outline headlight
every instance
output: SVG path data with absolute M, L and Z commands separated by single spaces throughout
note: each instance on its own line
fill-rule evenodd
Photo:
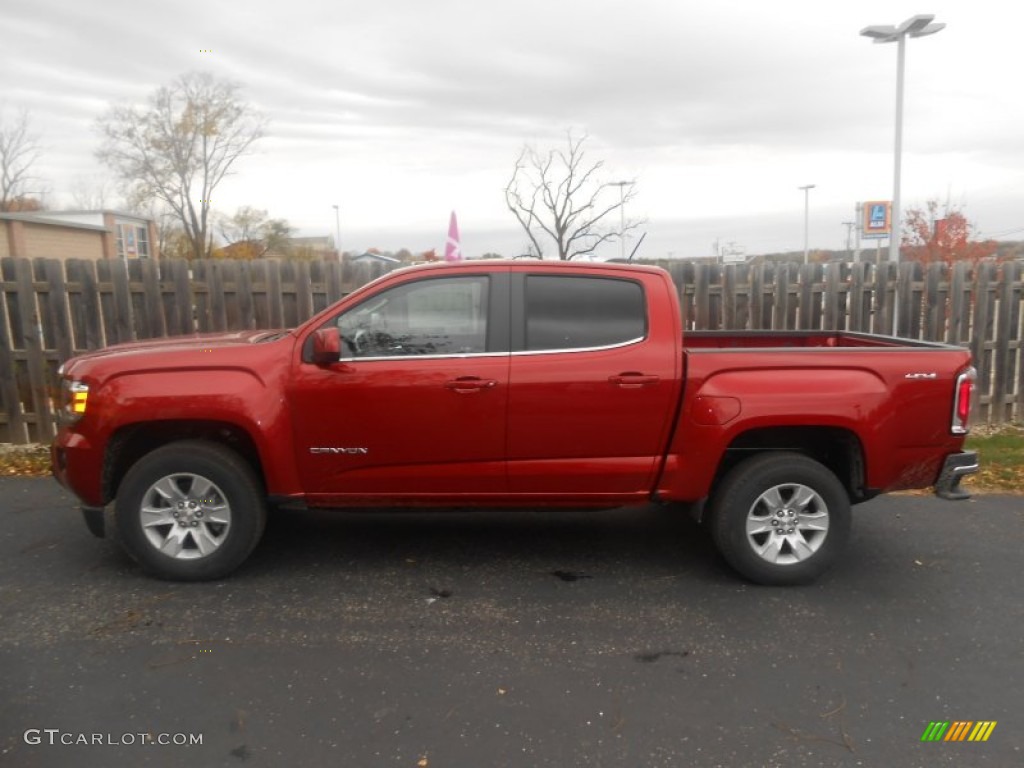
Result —
M 61 417 L 67 423 L 74 423 L 81 419 L 86 412 L 88 399 L 89 386 L 82 382 L 63 379 L 61 390 Z

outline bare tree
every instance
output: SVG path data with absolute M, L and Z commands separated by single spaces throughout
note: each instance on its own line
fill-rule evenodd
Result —
M 128 105 L 114 106 L 99 120 L 98 127 L 105 140 L 97 155 L 130 187 L 135 203 L 157 200 L 167 205 L 179 221 L 190 244 L 192 258 L 202 258 L 210 255 L 212 237 L 210 217 L 211 201 L 215 189 L 231 171 L 233 165 L 263 133 L 266 121 L 238 97 L 238 84 L 216 80 L 208 73 L 190 73 L 180 77 L 169 86 L 158 88 L 144 110 Z
M 524 145 L 516 162 L 512 176 L 505 190 L 506 203 L 528 236 L 537 256 L 544 257 L 543 241 L 553 240 L 559 259 L 566 260 L 593 253 L 600 244 L 622 238 L 629 231 L 639 226 L 640 222 L 616 222 L 619 227 L 609 226 L 607 216 L 621 209 L 636 196 L 636 181 L 611 182 L 601 179 L 602 161 L 590 163 L 587 159 L 583 147 L 587 135 L 575 138 L 570 130 L 567 135 L 567 147 L 542 154 L 530 145 Z
M 87 210 L 105 210 L 110 206 L 112 194 L 109 182 L 105 179 L 97 180 L 77 175 L 73 181 L 69 190 L 73 206 L 78 209 Z
M 23 110 L 8 120 L 0 113 L 0 211 L 25 210 L 27 188 L 30 182 L 36 180 L 30 173 L 33 165 L 38 159 L 41 149 L 38 140 L 38 136 L 31 131 L 29 111 Z

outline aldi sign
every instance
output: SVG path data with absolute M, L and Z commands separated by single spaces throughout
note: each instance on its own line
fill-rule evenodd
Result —
M 873 239 L 888 238 L 892 232 L 891 211 L 891 201 L 869 201 L 862 204 L 861 235 L 863 239 Z

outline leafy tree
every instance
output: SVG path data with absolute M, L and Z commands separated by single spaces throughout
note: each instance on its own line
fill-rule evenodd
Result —
M 601 179 L 603 161 L 589 162 L 583 147 L 587 135 L 576 138 L 569 130 L 565 148 L 541 153 L 534 146 L 524 145 L 516 161 L 512 176 L 505 190 L 506 204 L 526 233 L 537 256 L 544 256 L 543 242 L 552 241 L 560 260 L 568 260 L 593 253 L 600 244 L 622 238 L 626 232 L 639 226 L 640 222 L 628 222 L 616 229 L 606 219 L 636 196 L 636 181 L 610 182 Z
M 976 263 L 982 259 L 996 254 L 999 244 L 992 240 L 979 241 L 974 239 L 977 230 L 960 209 L 947 203 L 939 215 L 940 203 L 935 199 L 927 201 L 925 208 L 911 208 L 905 213 L 901 241 L 901 252 L 904 258 L 924 263 L 966 261 Z
M 208 73 L 190 73 L 157 90 L 143 109 L 128 105 L 115 105 L 99 120 L 98 127 L 105 140 L 96 156 L 108 164 L 117 176 L 128 184 L 136 201 L 161 201 L 173 212 L 190 244 L 190 254 L 194 259 L 209 255 L 212 238 L 210 217 L 211 201 L 216 189 L 235 164 L 264 133 L 265 120 L 240 99 L 238 84 L 216 80 Z
M 294 230 L 285 219 L 268 219 L 266 211 L 243 205 L 232 217 L 221 216 L 217 217 L 217 225 L 221 236 L 227 245 L 220 255 L 243 259 L 255 259 L 264 257 L 268 252 L 281 253 L 289 253 L 289 240 Z
M 193 256 L 192 244 L 181 225 L 173 224 L 169 226 L 158 226 L 158 235 L 159 253 L 161 258 L 172 259 L 189 259 Z
M 14 116 L 8 119 L 0 112 L 0 211 L 15 211 L 38 210 L 43 206 L 25 195 L 30 182 L 37 179 L 31 175 L 31 168 L 38 159 L 41 149 L 37 136 L 31 129 L 29 112 L 24 109 Z M 37 208 L 30 207 L 33 202 L 41 206 Z

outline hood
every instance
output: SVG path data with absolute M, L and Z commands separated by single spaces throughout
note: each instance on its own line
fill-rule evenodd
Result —
M 235 350 L 246 350 L 258 345 L 292 336 L 291 330 L 248 330 L 233 332 L 178 336 L 121 343 L 77 356 L 69 360 L 61 368 L 65 375 L 74 376 L 83 371 L 90 372 L 98 367 L 107 368 L 106 362 L 130 368 L 195 363 L 215 363 L 224 362 L 226 357 L 235 357 Z

